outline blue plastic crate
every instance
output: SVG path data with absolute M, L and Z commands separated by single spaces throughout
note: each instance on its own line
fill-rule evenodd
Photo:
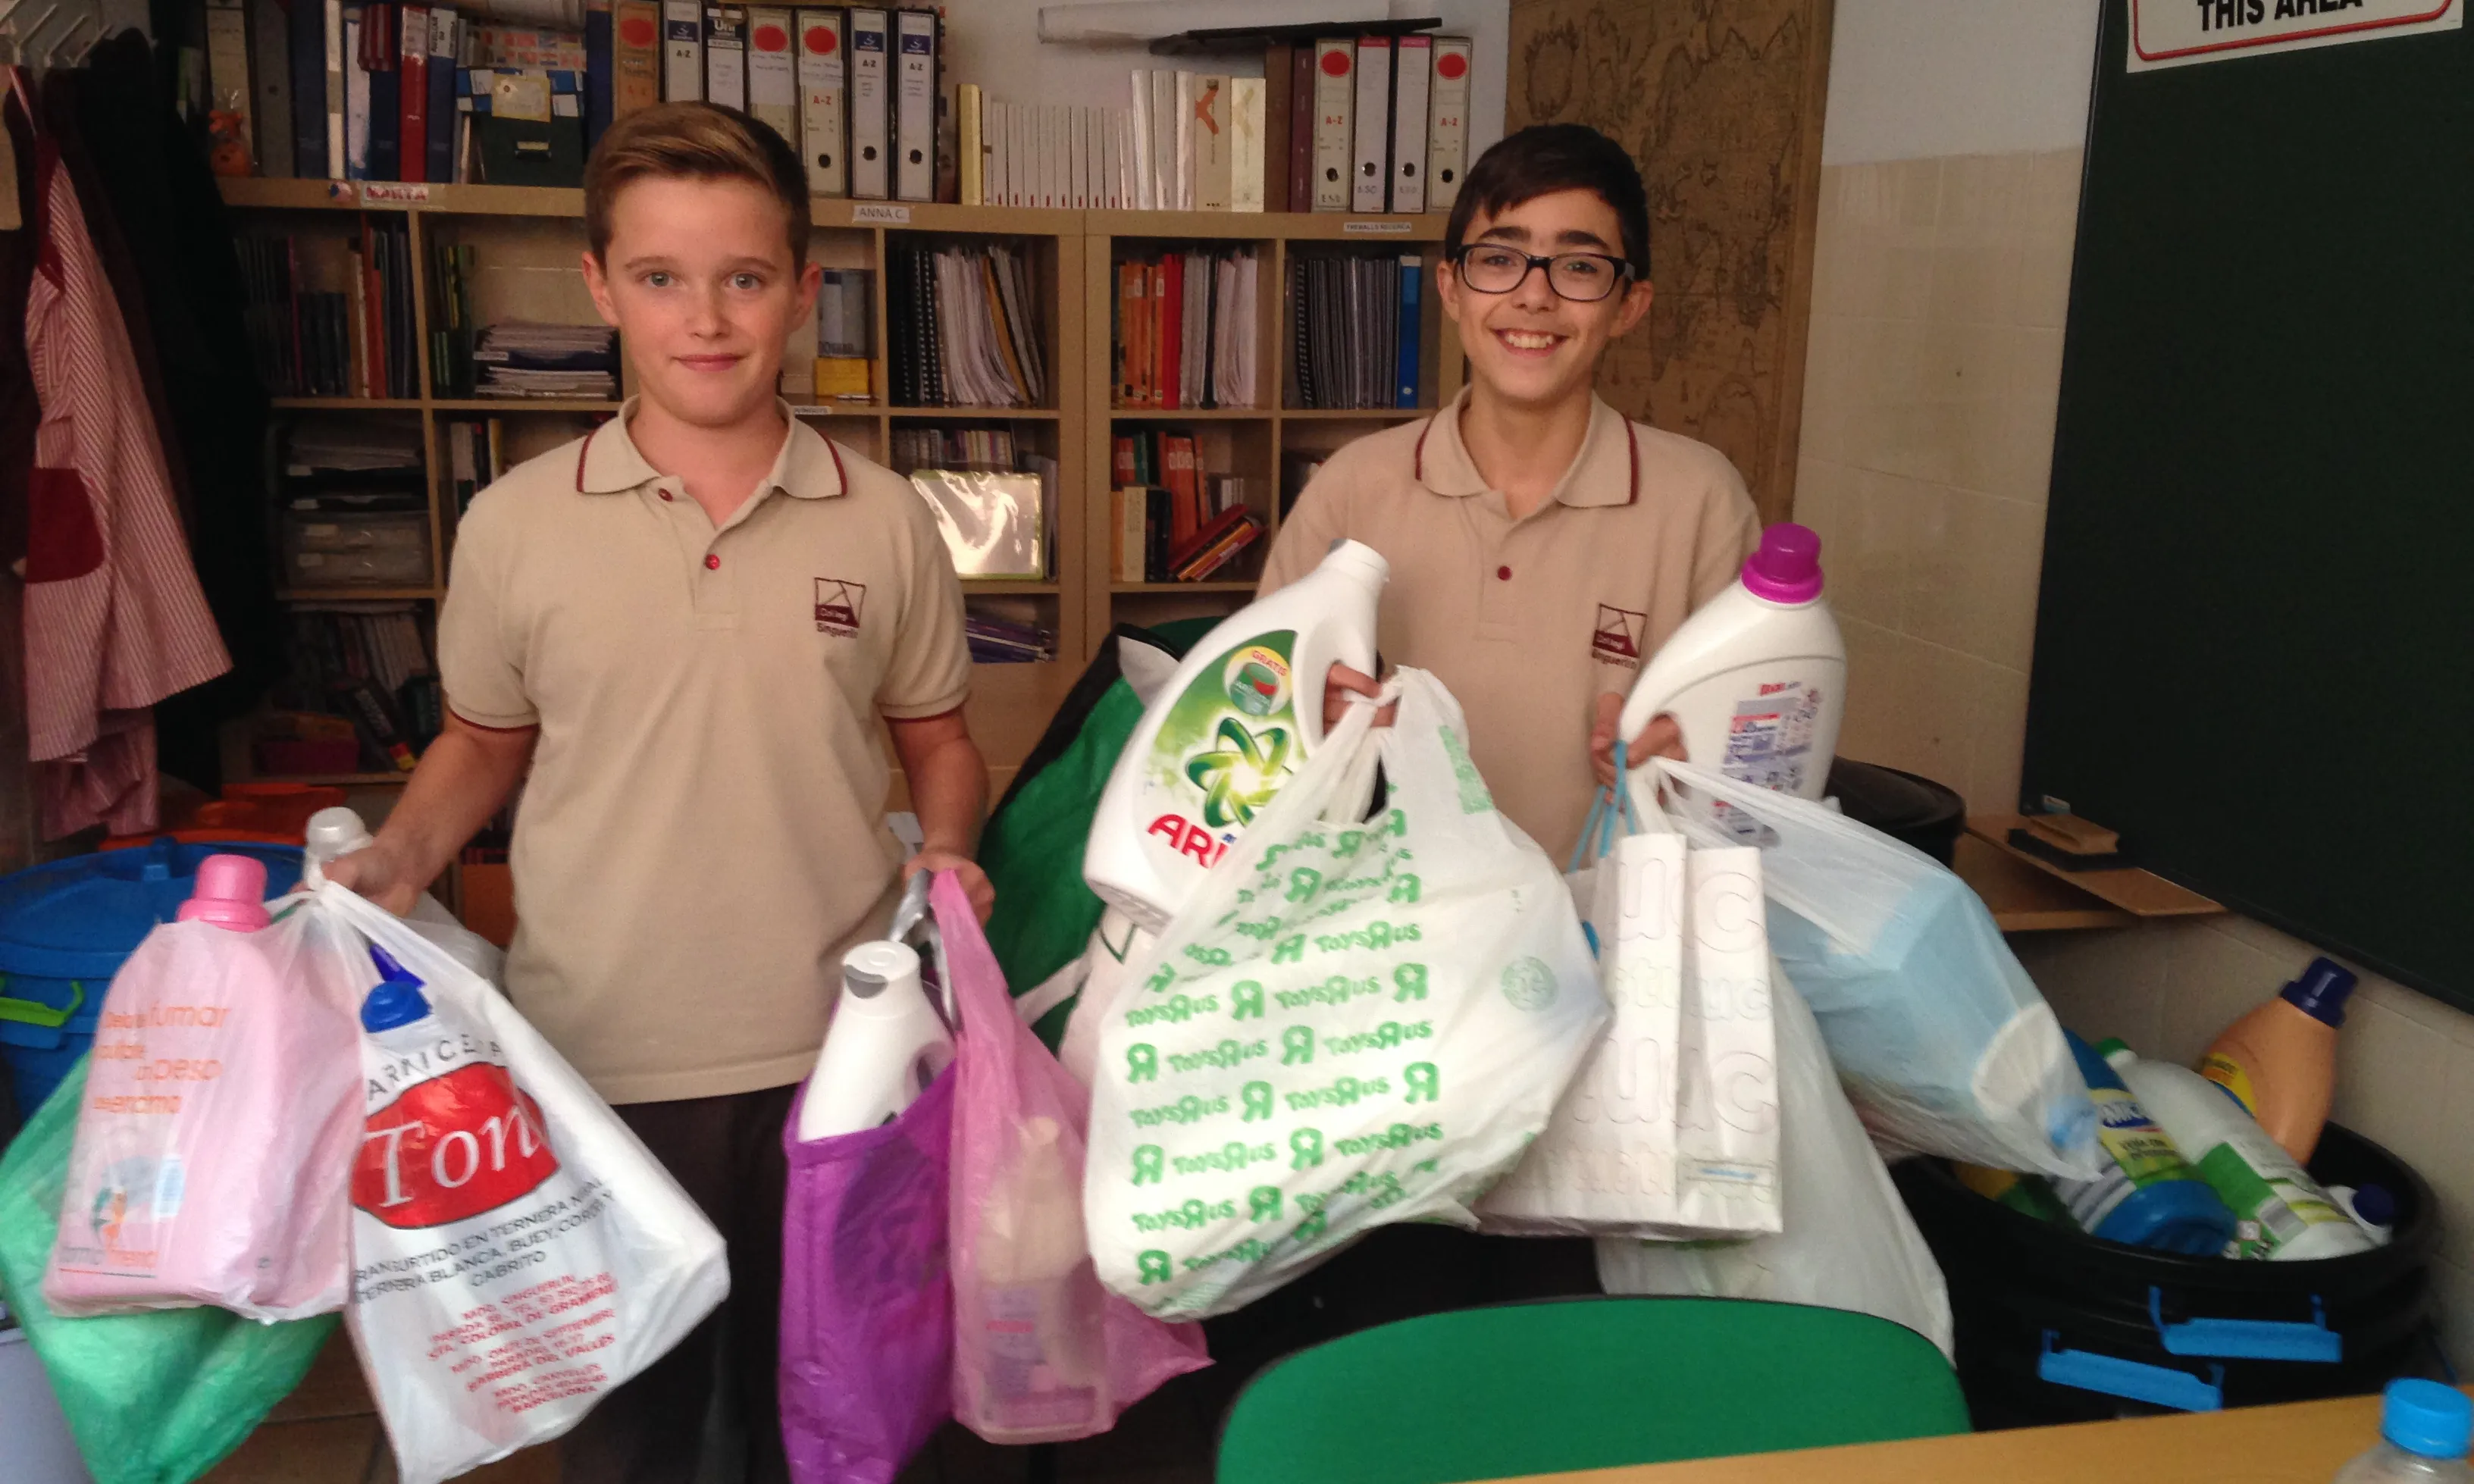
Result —
M 171 921 L 193 888 L 197 866 L 210 854 L 244 854 L 267 866 L 269 898 L 291 891 L 300 874 L 300 847 L 243 843 L 183 844 L 165 838 L 146 846 L 71 858 L 0 878 L 0 1058 L 6 1060 L 20 1114 L 30 1116 L 91 1044 L 112 976 L 157 924 Z

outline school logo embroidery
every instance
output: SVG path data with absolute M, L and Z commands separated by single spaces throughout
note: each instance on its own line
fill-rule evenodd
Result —
M 1601 603 L 1597 607 L 1597 616 L 1591 642 L 1592 656 L 1595 660 L 1637 669 L 1646 635 L 1647 615 Z
M 859 629 L 866 588 L 864 584 L 821 577 L 814 579 L 814 619 L 817 631 L 843 637 L 855 637 Z

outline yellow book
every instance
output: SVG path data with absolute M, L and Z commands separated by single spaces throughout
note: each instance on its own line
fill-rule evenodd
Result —
M 814 363 L 814 395 L 819 401 L 834 400 L 872 400 L 872 363 L 864 358 L 842 357 L 817 357 Z

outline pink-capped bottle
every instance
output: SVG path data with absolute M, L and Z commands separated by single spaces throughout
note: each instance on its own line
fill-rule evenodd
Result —
M 1689 761 L 1759 787 L 1817 800 L 1823 794 L 1845 708 L 1846 661 L 1843 641 L 1824 597 L 1818 535 L 1800 524 L 1770 525 L 1735 583 L 1693 612 L 1646 663 L 1621 713 L 1619 736 L 1636 739 L 1659 714 L 1672 715 L 1680 725 Z M 1655 789 L 1655 773 L 1635 772 L 1635 786 Z

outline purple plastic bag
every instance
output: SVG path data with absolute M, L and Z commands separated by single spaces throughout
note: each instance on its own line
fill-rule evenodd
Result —
M 931 890 L 958 1017 L 956 1095 L 951 1194 L 955 1330 L 952 1402 L 955 1417 L 989 1443 L 1017 1444 L 1061 1441 L 1105 1432 L 1122 1412 L 1172 1376 L 1209 1365 L 1200 1324 L 1171 1324 L 1152 1318 L 1099 1283 L 1082 1221 L 1083 1156 L 1090 1096 L 1015 1014 L 1000 969 L 954 876 L 939 872 Z
M 778 1388 L 783 1430 L 792 1476 L 802 1484 L 887 1484 L 950 1414 L 954 1328 L 948 1255 L 948 1174 L 958 1072 L 950 1066 L 898 1118 L 876 1129 L 808 1142 L 796 1138 L 804 1085 L 783 1132 L 789 1167 L 785 1230 Z

